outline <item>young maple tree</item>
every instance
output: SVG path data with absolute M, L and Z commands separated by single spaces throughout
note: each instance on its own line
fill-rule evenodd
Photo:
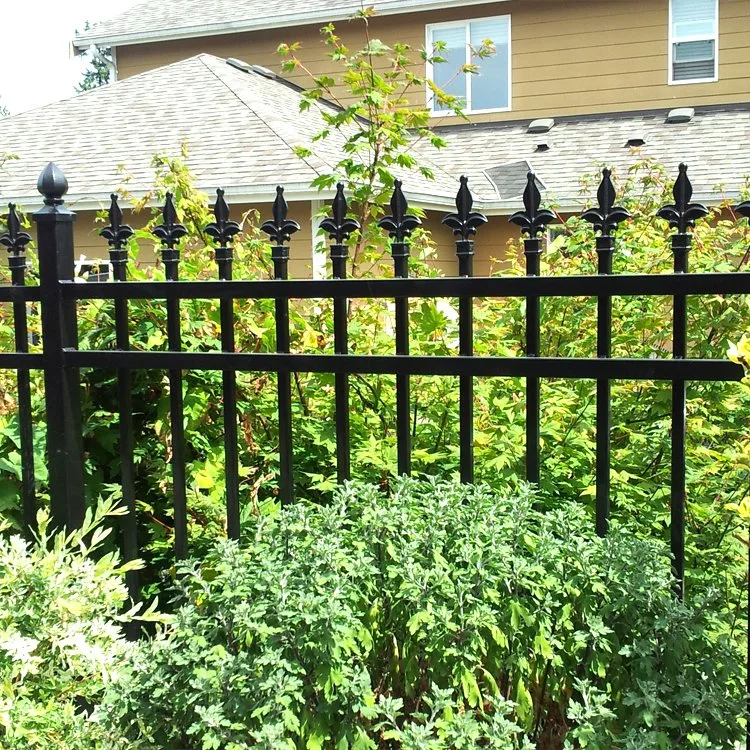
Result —
M 434 171 L 417 147 L 424 141 L 437 150 L 446 143 L 434 127 L 444 119 L 435 117 L 424 103 L 424 91 L 428 90 L 436 107 L 446 115 L 465 118 L 462 99 L 448 93 L 424 75 L 429 66 L 448 63 L 444 55 L 447 48 L 445 42 L 436 42 L 432 49 L 414 50 L 409 44 L 399 43 L 390 46 L 371 36 L 370 21 L 375 15 L 373 8 L 364 8 L 353 17 L 362 24 L 365 43 L 361 49 L 352 52 L 337 34 L 333 23 L 323 27 L 321 31 L 333 72 L 317 75 L 297 56 L 302 46 L 298 43 L 279 45 L 278 52 L 283 58 L 282 70 L 287 73 L 303 71 L 312 84 L 302 93 L 301 111 L 307 110 L 323 100 L 336 106 L 319 108 L 326 126 L 313 137 L 312 147 L 298 146 L 295 150 L 300 159 L 313 155 L 316 142 L 326 141 L 337 130 L 344 138 L 341 157 L 330 172 L 322 173 L 312 181 L 312 187 L 328 191 L 342 181 L 346 188 L 351 214 L 363 228 L 352 236 L 352 260 L 355 270 L 359 261 L 373 261 L 382 253 L 383 235 L 377 224 L 387 205 L 397 173 L 416 172 L 426 179 L 434 179 Z M 478 73 L 478 61 L 495 53 L 491 40 L 484 40 L 480 46 L 471 50 L 472 62 L 461 66 L 453 74 Z

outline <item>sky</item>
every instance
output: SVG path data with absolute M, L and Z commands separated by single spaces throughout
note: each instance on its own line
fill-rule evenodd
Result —
M 2 40 L 0 44 L 0 102 L 14 114 L 74 95 L 74 87 L 79 83 L 85 66 L 80 59 L 71 57 L 70 44 L 76 29 L 82 30 L 87 20 L 93 23 L 113 16 L 135 4 L 136 0 L 2 0 Z

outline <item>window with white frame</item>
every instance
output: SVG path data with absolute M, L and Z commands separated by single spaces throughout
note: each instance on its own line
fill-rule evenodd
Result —
M 466 112 L 479 112 L 510 109 L 511 84 L 510 43 L 510 16 L 503 16 L 427 25 L 427 48 L 445 61 L 431 64 L 428 74 L 438 88 L 458 98 Z M 495 53 L 480 60 L 477 54 L 486 40 L 491 40 Z M 433 112 L 444 111 L 448 108 L 435 101 L 428 89 L 428 103 Z M 469 64 L 477 66 L 478 73 L 462 72 L 462 67 Z
M 718 0 L 670 0 L 670 83 L 701 82 L 714 81 L 718 79 Z

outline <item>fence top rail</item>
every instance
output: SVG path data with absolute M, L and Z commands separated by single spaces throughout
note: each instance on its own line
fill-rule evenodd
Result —
M 593 297 L 604 295 L 619 296 L 703 294 L 750 294 L 750 272 L 730 272 L 726 273 L 593 275 L 581 276 L 529 276 L 351 279 L 292 279 L 216 281 L 149 281 L 85 283 L 61 281 L 63 299 L 70 300 L 97 299 L 279 299 L 434 297 L 481 297 L 570 296 Z

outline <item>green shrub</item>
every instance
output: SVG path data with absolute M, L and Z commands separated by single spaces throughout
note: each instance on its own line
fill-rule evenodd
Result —
M 112 686 L 101 719 L 123 731 L 132 748 L 339 748 L 576 747 L 599 748 L 725 748 L 741 736 L 740 717 L 744 700 L 742 656 L 732 641 L 732 621 L 708 597 L 687 605 L 672 596 L 669 558 L 661 544 L 637 538 L 628 527 L 615 525 L 609 538 L 598 539 L 584 510 L 574 503 L 541 512 L 531 491 L 503 497 L 486 487 L 400 480 L 389 496 L 373 486 L 352 484 L 338 491 L 328 507 L 303 502 L 255 520 L 242 547 L 224 540 L 202 561 L 183 564 L 175 625 L 128 656 L 132 662 Z
M 121 564 L 116 553 L 103 554 L 101 549 L 111 529 L 103 527 L 104 518 L 122 513 L 103 502 L 95 513 L 89 512 L 81 529 L 68 535 L 51 533 L 48 516 L 40 513 L 38 539 L 31 543 L 16 535 L 0 534 L 0 746 L 8 750 L 33 748 L 71 750 L 111 747 L 111 737 L 102 733 L 97 724 L 88 720 L 87 708 L 98 701 L 107 683 L 132 646 L 124 638 L 120 623 L 135 613 L 123 614 L 127 593 L 124 581 L 125 572 L 136 567 L 136 563 Z M 0 531 L 8 531 L 5 523 Z

